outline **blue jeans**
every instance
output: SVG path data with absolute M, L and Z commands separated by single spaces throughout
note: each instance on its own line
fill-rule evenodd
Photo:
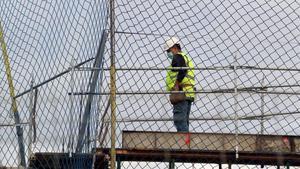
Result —
M 175 126 L 178 132 L 188 132 L 189 130 L 189 116 L 191 109 L 191 101 L 187 101 L 187 100 L 178 103 L 174 105 L 173 106 L 173 118 Z

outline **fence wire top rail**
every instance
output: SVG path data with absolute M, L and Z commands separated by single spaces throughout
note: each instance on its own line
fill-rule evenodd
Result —
M 203 67 L 205 68 L 197 67 L 192 68 L 186 67 L 172 67 L 159 68 L 161 67 L 137 68 L 134 67 L 130 68 L 117 68 L 114 70 L 121 71 L 127 71 L 134 70 L 139 71 L 150 70 L 148 71 L 155 70 L 229 70 L 242 69 L 261 70 L 280 71 L 291 71 L 300 72 L 300 69 L 294 68 L 295 69 L 284 68 L 280 68 L 264 67 L 246 66 L 235 66 L 232 65 L 228 66 L 221 66 Z M 102 70 L 112 70 L 109 68 L 103 68 L 85 67 L 79 67 L 75 69 L 78 71 L 85 71 Z

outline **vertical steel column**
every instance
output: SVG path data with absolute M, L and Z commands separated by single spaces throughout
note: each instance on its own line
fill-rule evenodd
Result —
M 175 169 L 175 161 L 172 159 L 173 160 L 169 161 L 169 169 Z
M 110 38 L 111 44 L 110 42 L 111 51 L 110 49 L 111 54 L 110 57 L 111 61 L 110 72 L 110 88 L 111 112 L 111 158 L 111 169 L 115 169 L 116 159 L 116 152 L 115 148 L 116 136 L 116 79 L 115 60 L 115 13 L 114 8 L 115 8 L 114 4 L 114 0 L 110 0 Z
M 3 30 L 1 22 L 0 23 L 0 40 L 2 51 L 3 58 L 5 66 L 7 79 L 8 81 L 10 95 L 12 103 L 12 107 L 13 115 L 16 127 L 16 131 L 18 139 L 19 150 L 20 160 L 20 165 L 24 167 L 26 167 L 25 154 L 24 144 L 23 139 L 24 141 L 23 134 L 23 130 L 20 124 L 20 118 L 19 114 L 15 97 L 14 87 L 11 73 L 11 69 L 9 61 L 9 57 L 7 51 L 6 43 L 5 43 Z
M 32 144 L 33 132 L 32 134 L 33 126 L 33 122 L 32 118 L 33 120 L 34 104 L 33 106 L 34 102 L 34 93 L 33 89 L 34 81 L 34 77 L 35 76 L 31 75 L 31 79 L 30 92 L 30 105 L 29 103 L 30 115 L 29 130 L 28 134 L 29 132 L 28 140 L 29 144 L 28 151 L 28 156 L 31 157 L 32 153 Z
M 99 65 L 101 69 L 102 70 L 98 70 L 102 73 L 100 73 L 99 86 L 97 86 L 101 89 L 99 89 L 99 93 L 103 92 L 102 91 L 103 79 L 104 69 L 103 65 L 104 55 L 104 51 L 105 43 L 107 38 L 107 34 L 106 31 L 103 31 L 103 33 L 101 39 L 105 39 L 100 42 L 103 43 L 103 49 L 100 49 L 100 51 L 103 51 L 101 59 L 101 64 L 99 64 Z M 93 166 L 92 168 L 94 169 L 94 165 L 96 160 L 96 149 L 95 149 L 97 145 L 97 131 L 99 127 L 100 119 L 99 120 L 97 117 L 96 123 L 96 129 L 94 137 L 93 150 L 95 150 L 91 153 L 93 153 Z M 99 113 L 95 114 L 97 115 L 95 116 L 100 118 L 100 111 L 99 107 L 98 106 L 98 111 Z M 100 105 L 103 96 L 99 96 L 99 97 L 98 101 Z M 99 132 L 99 136 L 100 136 L 101 130 L 100 128 Z M 99 138 L 99 142 L 100 144 L 100 140 Z M 103 122 L 101 125 L 102 126 Z
M 238 115 L 237 111 L 238 107 L 238 101 L 237 96 L 238 98 L 238 93 L 237 86 L 238 88 L 237 81 L 238 77 L 237 70 L 237 52 L 234 56 L 235 61 L 234 62 L 234 102 L 235 100 L 234 106 L 235 116 L 234 120 L 235 128 L 235 143 L 236 155 L 236 159 L 239 158 L 238 151 L 239 153 L 239 149 L 238 132 Z
M 117 158 L 117 169 L 121 169 L 121 162 L 120 158 Z
M 265 98 L 264 100 L 265 96 L 265 93 L 262 93 L 261 98 L 261 123 L 260 121 L 261 125 L 260 123 L 261 127 L 261 131 L 260 134 L 264 134 L 264 129 L 265 131 L 264 126 L 264 112 Z M 263 88 L 261 89 L 265 90 L 265 75 L 263 72 L 262 86 Z
M 97 85 L 98 82 L 99 84 L 99 75 L 101 70 L 100 85 L 102 82 L 103 71 L 104 53 L 105 47 L 105 43 L 107 39 L 107 34 L 104 30 L 101 37 L 101 40 L 98 48 L 93 67 L 95 68 L 99 68 L 99 69 L 92 71 L 91 74 L 89 85 L 89 91 L 90 93 L 94 93 Z M 89 132 L 89 128 L 91 115 L 91 107 L 94 97 L 94 95 L 88 95 L 88 96 L 85 107 L 84 112 L 82 119 L 80 119 L 81 121 L 78 134 L 78 139 L 76 148 L 76 152 L 82 152 L 82 150 L 84 146 L 84 141 L 88 140 L 89 141 L 90 139 L 87 133 Z M 93 145 L 96 146 L 96 143 Z
M 70 81 L 71 95 L 69 96 L 70 98 L 70 102 L 69 117 L 69 134 L 68 149 L 69 157 L 72 157 L 73 150 L 74 144 L 73 146 L 74 140 L 73 125 L 74 105 L 74 89 L 75 83 L 74 76 L 75 66 L 74 68 L 75 62 L 74 58 L 72 58 L 71 63 L 71 76 Z
M 38 88 L 37 88 L 35 89 L 34 90 L 34 95 L 33 106 L 32 117 L 31 121 L 32 119 L 33 134 L 33 143 L 37 142 L 36 141 L 36 112 L 37 102 L 38 92 Z

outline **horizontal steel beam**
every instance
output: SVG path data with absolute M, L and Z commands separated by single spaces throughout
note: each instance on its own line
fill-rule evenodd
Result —
M 280 153 L 263 153 L 243 152 L 239 152 L 239 158 L 237 159 L 234 151 L 215 151 L 193 150 L 186 151 L 182 150 L 148 150 L 126 149 L 116 149 L 116 155 L 119 160 L 124 161 L 163 162 L 168 162 L 172 160 L 176 162 L 193 163 L 211 163 L 220 164 L 218 163 L 227 164 L 233 164 L 256 165 L 271 165 L 275 166 L 279 165 L 283 166 L 285 165 L 296 166 L 300 166 L 300 154 Z M 109 149 L 97 149 L 97 153 L 109 155 Z
M 116 94 L 119 95 L 158 95 L 163 95 L 175 93 L 186 93 L 205 94 L 223 94 L 221 93 L 227 94 L 225 93 L 233 94 L 235 93 L 234 90 L 204 90 L 200 91 L 189 92 L 177 91 L 117 91 Z M 239 90 L 238 88 L 237 92 L 242 93 L 252 93 L 259 94 L 286 95 L 300 95 L 300 93 L 298 92 L 290 92 L 272 91 L 274 92 L 268 91 L 249 90 Z M 72 93 L 72 95 L 108 95 L 111 93 L 105 91 L 100 93 L 94 92 L 76 92 Z M 68 95 L 71 95 L 69 92 Z
M 228 65 L 230 66 L 222 66 L 204 67 L 203 68 L 197 67 L 193 68 L 185 67 L 160 67 L 150 67 L 146 68 L 140 67 L 141 68 L 133 67 L 132 68 L 126 67 L 120 68 L 116 68 L 116 71 L 138 71 L 149 70 L 147 71 L 154 70 L 196 70 L 233 70 L 240 69 L 238 70 L 244 69 L 249 70 L 261 70 L 280 71 L 293 71 L 300 72 L 300 69 L 294 68 L 296 69 L 284 68 L 279 68 L 273 67 L 275 68 L 268 67 L 264 67 L 246 66 L 238 66 L 234 67 L 233 65 Z M 105 68 L 87 67 L 79 67 L 74 70 L 81 71 L 92 71 L 101 69 L 102 70 L 108 71 L 111 69 L 109 68 Z

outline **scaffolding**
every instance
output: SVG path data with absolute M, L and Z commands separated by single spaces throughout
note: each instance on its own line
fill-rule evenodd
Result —
M 223 168 L 225 163 L 230 168 L 271 168 L 299 166 L 299 129 L 300 63 L 299 59 L 300 43 L 300 22 L 299 13 L 300 5 L 297 0 L 285 1 L 219 1 L 202 1 L 198 0 L 184 1 L 162 1 L 148 0 L 136 1 L 116 0 L 54 2 L 30 0 L 26 2 L 6 1 L 0 4 L 0 17 L 4 30 L 0 29 L 3 60 L 0 61 L 0 112 L 0 131 L 3 140 L 0 144 L 0 161 L 3 166 L 11 167 L 52 168 L 95 168 L 100 167 L 123 168 Z M 173 123 L 172 105 L 168 101 L 169 94 L 182 92 L 166 91 L 165 77 L 171 63 L 162 47 L 166 39 L 172 36 L 179 37 L 183 50 L 193 59 L 196 82 L 196 98 L 192 106 L 189 133 L 177 133 Z M 190 67 L 178 67 L 171 69 L 190 70 Z M 186 135 L 191 138 L 186 145 Z

